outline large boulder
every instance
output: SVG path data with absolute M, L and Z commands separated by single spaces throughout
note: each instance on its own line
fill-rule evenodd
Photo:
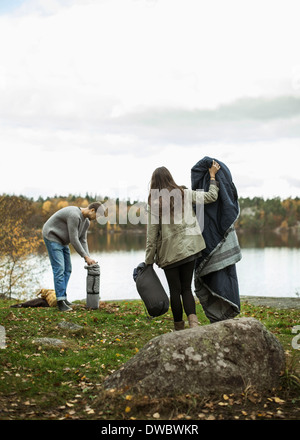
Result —
M 114 388 L 129 390 L 151 396 L 168 396 L 183 393 L 194 393 L 205 395 L 243 391 L 248 385 L 257 390 L 266 390 L 278 386 L 280 373 L 285 366 L 285 356 L 283 348 L 275 336 L 266 329 L 263 324 L 253 318 L 238 318 L 162 335 L 151 340 L 131 359 L 105 380 L 104 387 L 108 389 Z

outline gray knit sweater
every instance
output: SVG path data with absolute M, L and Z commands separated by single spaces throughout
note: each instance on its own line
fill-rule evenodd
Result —
M 90 223 L 89 219 L 85 218 L 84 217 L 79 207 L 70 206 L 61 209 L 51 216 L 44 225 L 43 228 L 42 233 L 45 238 L 51 241 L 57 242 L 63 245 L 71 244 L 81 257 L 89 256 L 89 252 L 87 242 L 87 233 Z

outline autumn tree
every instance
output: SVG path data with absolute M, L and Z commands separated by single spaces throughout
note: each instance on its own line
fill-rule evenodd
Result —
M 0 295 L 4 296 L 11 297 L 12 292 L 20 293 L 24 291 L 29 282 L 33 277 L 34 267 L 32 263 L 32 257 L 35 256 L 41 244 L 42 240 L 41 234 L 30 224 L 30 220 L 32 212 L 32 201 L 22 197 L 4 195 L 0 197 Z

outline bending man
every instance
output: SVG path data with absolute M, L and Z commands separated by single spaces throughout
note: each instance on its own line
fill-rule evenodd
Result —
M 87 208 L 81 208 L 73 206 L 66 207 L 61 209 L 51 216 L 44 225 L 42 232 L 43 236 L 50 260 L 53 272 L 55 289 L 58 307 L 60 311 L 68 311 L 72 310 L 69 306 L 72 304 L 67 301 L 67 286 L 72 270 L 69 244 L 71 244 L 80 256 L 85 259 L 86 263 L 89 265 L 97 263 L 89 256 L 87 240 L 87 231 L 90 225 L 90 221 L 95 220 L 97 209 L 101 206 L 101 202 L 95 202 L 90 204 Z

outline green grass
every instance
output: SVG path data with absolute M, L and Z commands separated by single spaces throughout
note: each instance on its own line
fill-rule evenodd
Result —
M 287 369 L 282 379 L 282 387 L 271 395 L 260 396 L 250 391 L 237 395 L 224 396 L 208 399 L 198 395 L 185 395 L 174 398 L 152 399 L 147 396 L 134 396 L 116 391 L 111 392 L 103 389 L 102 384 L 105 378 L 136 354 L 153 337 L 172 331 L 173 327 L 171 312 L 152 320 L 147 318 L 141 301 L 125 301 L 101 303 L 100 310 L 86 310 L 83 305 L 78 304 L 72 312 L 65 314 L 60 312 L 55 308 L 10 308 L 14 301 L 0 300 L 0 325 L 4 326 L 6 331 L 6 348 L 0 351 L 0 419 L 131 419 L 192 419 L 299 418 L 300 388 L 300 350 L 294 350 L 291 345 L 292 337 L 292 327 L 300 324 L 299 310 L 279 310 L 243 303 L 241 316 L 253 317 L 261 321 L 283 343 L 287 356 Z M 49 348 L 33 342 L 40 337 L 58 338 L 64 340 L 64 347 Z M 59 328 L 57 324 L 63 320 L 74 322 L 83 327 L 80 331 L 69 331 Z M 197 313 L 202 326 L 209 323 L 198 303 Z

